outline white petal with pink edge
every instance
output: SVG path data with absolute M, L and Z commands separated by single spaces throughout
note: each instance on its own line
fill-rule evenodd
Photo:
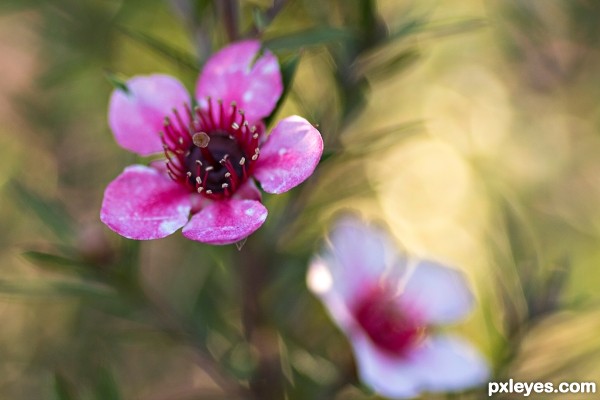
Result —
M 392 399 L 406 399 L 418 396 L 422 391 L 420 379 L 420 370 L 411 364 L 411 359 L 391 356 L 377 348 L 363 332 L 355 332 L 351 338 L 351 342 L 355 356 L 360 380 L 379 394 Z
M 291 116 L 280 121 L 273 130 L 260 150 L 260 155 L 256 166 L 255 175 L 264 190 L 269 193 L 278 194 L 285 192 L 305 181 L 314 171 L 320 160 L 323 150 L 323 141 L 320 132 L 303 118 L 298 116 Z
M 414 354 L 415 369 L 418 373 L 424 389 L 431 392 L 437 392 L 456 391 L 481 385 L 489 380 L 490 372 L 488 364 L 478 352 L 468 343 L 460 338 L 447 335 L 429 337 L 425 344 L 417 349 Z
M 192 217 L 190 221 L 183 229 L 183 235 L 189 239 L 209 244 L 215 244 L 219 245 L 235 243 L 247 237 L 259 228 L 265 222 L 267 215 L 267 210 L 259 201 L 249 200 L 230 199 L 230 200 L 215 201 L 205 207 Z
M 173 115 L 172 110 L 177 109 L 183 116 L 185 112 L 184 103 L 190 104 L 190 96 L 184 86 L 176 79 L 167 75 L 156 74 L 144 76 L 137 76 L 130 79 L 126 82 L 128 92 L 116 88 L 110 98 L 108 120 L 117 142 L 121 147 L 143 156 L 148 155 L 162 151 L 162 143 L 159 134 L 162 130 L 165 117 Z
M 355 325 L 354 318 L 342 293 L 349 293 L 349 289 L 346 285 L 346 282 L 341 280 L 334 280 L 331 270 L 339 267 L 333 265 L 337 262 L 329 253 L 313 258 L 309 267 L 306 280 L 307 286 L 313 293 L 319 297 L 326 307 L 327 312 L 342 330 L 349 331 Z
M 328 244 L 319 256 L 313 260 L 310 271 L 315 271 L 312 279 L 316 286 L 317 290 L 312 289 L 316 294 L 321 284 L 316 278 L 327 278 L 331 283 L 328 288 L 332 295 L 338 296 L 340 302 L 351 308 L 362 295 L 380 285 L 382 280 L 386 280 L 387 286 L 394 287 L 398 285 L 405 270 L 405 261 L 398 253 L 384 230 L 378 226 L 366 223 L 353 214 L 346 214 L 337 221 L 328 238 Z
M 273 111 L 283 90 L 283 84 L 277 59 L 270 51 L 265 49 L 260 55 L 261 42 L 254 40 L 247 40 L 232 44 L 222 49 L 209 58 L 200 76 L 196 88 L 196 96 L 201 107 L 207 107 L 206 97 L 210 97 L 216 100 L 221 99 L 226 107 L 232 102 L 236 102 L 238 108 L 244 111 L 247 120 L 251 123 L 255 123 L 267 116 Z
M 443 324 L 457 321 L 466 317 L 474 305 L 474 300 L 465 275 L 460 271 L 445 266 L 432 261 L 422 260 L 416 265 L 407 278 L 406 285 L 402 294 L 406 302 L 418 309 L 426 322 L 430 324 Z
M 158 239 L 170 235 L 187 223 L 191 207 L 189 192 L 153 168 L 139 165 L 129 167 L 120 175 L 108 185 L 105 191 L 100 216 L 101 220 L 112 230 L 125 237 L 138 240 Z
M 484 359 L 468 344 L 460 339 L 448 336 L 442 336 L 429 338 L 423 343 L 405 355 L 399 356 L 389 354 L 381 350 L 376 346 L 363 334 L 359 332 L 352 337 L 352 344 L 357 361 L 357 366 L 361 380 L 380 394 L 387 397 L 397 399 L 415 397 L 423 392 L 436 392 L 457 391 L 483 384 L 489 379 L 490 370 Z

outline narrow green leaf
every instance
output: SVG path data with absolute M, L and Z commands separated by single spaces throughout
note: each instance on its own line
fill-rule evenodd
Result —
M 35 251 L 25 251 L 22 255 L 28 260 L 40 267 L 46 269 L 59 272 L 75 273 L 78 274 L 85 273 L 89 266 L 85 262 L 68 258 L 63 256 L 47 253 Z
M 388 35 L 388 41 L 394 41 L 402 39 L 420 31 L 427 25 L 425 19 L 412 19 L 401 25 Z
M 459 34 L 472 31 L 478 29 L 485 27 L 489 24 L 486 20 L 479 18 L 471 18 L 469 19 L 464 19 L 453 21 L 448 22 L 444 21 L 433 23 L 427 26 L 428 30 L 431 31 L 434 37 L 440 37 Z
M 420 54 L 417 50 L 409 49 L 410 50 L 403 51 L 383 61 L 376 65 L 372 65 L 365 73 L 369 74 L 371 77 L 386 78 L 408 67 L 416 62 L 420 58 Z
M 40 5 L 40 0 L 3 0 L 0 4 L 0 13 L 11 12 L 18 12 L 28 8 L 32 8 Z
M 75 297 L 84 298 L 90 300 L 109 300 L 115 298 L 116 292 L 110 287 L 103 285 L 80 282 L 58 281 L 26 281 L 20 280 L 16 281 L 6 280 L 0 280 L 0 293 L 11 295 L 25 296 L 46 297 Z
M 296 51 L 304 47 L 315 46 L 354 39 L 355 35 L 349 30 L 325 26 L 313 28 L 270 39 L 264 40 L 264 46 L 273 51 L 288 50 L 292 50 Z
M 54 386 L 55 396 L 56 400 L 76 400 L 77 398 L 75 389 L 71 383 L 61 374 L 59 372 L 55 372 L 54 379 Z
M 119 31 L 128 37 L 144 45 L 167 58 L 178 65 L 184 66 L 194 71 L 198 71 L 200 67 L 200 64 L 196 57 L 181 49 L 175 47 L 159 39 L 144 33 L 132 30 L 126 27 L 120 26 Z
M 263 11 L 258 8 L 253 8 L 252 13 L 254 25 L 255 26 L 257 31 L 260 32 L 264 31 L 268 25 L 268 20 Z
M 105 75 L 110 84 L 114 87 L 114 89 L 120 90 L 127 94 L 131 93 L 129 88 L 126 84 L 125 79 L 116 74 L 106 70 Z
M 66 240 L 73 236 L 73 221 L 61 204 L 57 202 L 42 198 L 17 181 L 13 181 L 10 185 L 9 192 L 13 194 L 22 207 L 35 215 L 50 229 L 61 239 Z
M 97 376 L 97 380 L 95 390 L 95 396 L 97 400 L 121 400 L 120 390 L 112 372 L 107 368 L 102 368 L 100 372 Z
M 421 131 L 423 127 L 422 122 L 417 120 L 402 123 L 388 127 L 382 128 L 368 133 L 362 138 L 356 138 L 352 141 L 352 145 L 347 147 L 344 151 L 336 151 L 333 149 L 334 155 L 338 155 L 338 159 L 349 160 L 364 156 L 375 151 L 384 149 L 397 144 L 400 140 L 409 138 Z M 328 154 L 328 159 L 331 159 L 332 154 Z
M 281 72 L 283 85 L 284 89 L 282 94 L 278 100 L 275 108 L 269 117 L 267 117 L 265 123 L 269 126 L 277 112 L 280 108 L 290 92 L 293 81 L 301 58 L 301 54 L 297 54 L 290 58 L 286 61 L 281 63 Z

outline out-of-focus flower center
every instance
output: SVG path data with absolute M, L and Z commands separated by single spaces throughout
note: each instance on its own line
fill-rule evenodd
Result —
M 390 290 L 386 288 L 377 287 L 369 291 L 354 305 L 353 312 L 355 319 L 375 344 L 381 349 L 394 355 L 405 355 L 407 351 L 419 342 L 424 336 L 425 328 L 415 313 L 402 305 Z
M 164 131 L 161 136 L 167 161 L 167 172 L 172 179 L 194 191 L 212 199 L 229 198 L 252 174 L 255 163 L 260 154 L 259 141 L 263 132 L 262 126 L 250 126 L 246 120 L 242 110 L 238 110 L 235 102 L 226 107 L 221 101 L 215 102 L 209 98 L 207 109 L 186 107 L 187 115 L 181 116 L 175 109 L 173 119 L 165 118 Z

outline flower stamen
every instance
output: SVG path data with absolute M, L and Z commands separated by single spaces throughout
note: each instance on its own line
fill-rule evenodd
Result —
M 234 194 L 252 174 L 260 152 L 259 139 L 263 132 L 262 125 L 250 125 L 246 119 L 243 110 L 238 109 L 234 101 L 227 108 L 221 100 L 217 100 L 217 111 L 212 99 L 207 98 L 207 108 L 196 107 L 192 110 L 189 106 L 185 105 L 186 112 L 182 114 L 174 110 L 172 118 L 166 118 L 164 124 L 164 133 L 160 134 L 167 161 L 167 170 L 171 179 L 210 199 L 218 199 L 227 198 Z M 182 116 L 187 117 L 186 122 Z

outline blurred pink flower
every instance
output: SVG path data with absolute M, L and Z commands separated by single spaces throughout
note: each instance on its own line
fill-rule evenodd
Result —
M 328 247 L 311 262 L 307 278 L 308 286 L 323 302 L 332 318 L 351 341 L 360 379 L 378 393 L 389 398 L 409 398 L 418 396 L 422 392 L 437 392 L 454 391 L 481 384 L 488 378 L 489 372 L 486 362 L 468 343 L 456 337 L 436 332 L 434 326 L 458 321 L 467 315 L 473 304 L 473 298 L 464 276 L 458 271 L 431 261 L 421 260 L 408 260 L 398 253 L 384 231 L 376 227 L 367 225 L 353 217 L 345 217 L 336 225 L 329 238 Z
M 192 108 L 190 95 L 177 79 L 166 75 L 137 76 L 126 82 L 127 90 L 114 90 L 109 107 L 109 124 L 119 146 L 143 156 L 164 151 L 166 163 L 154 163 L 150 166 L 136 165 L 129 167 L 106 187 L 101 212 L 101 220 L 114 231 L 128 238 L 141 240 L 162 238 L 183 227 L 183 235 L 190 239 L 211 244 L 227 244 L 242 240 L 260 227 L 268 216 L 253 178 L 259 181 L 264 191 L 277 194 L 285 192 L 306 180 L 313 172 L 321 157 L 323 146 L 321 135 L 309 122 L 298 116 L 285 117 L 267 137 L 262 120 L 273 111 L 283 89 L 277 58 L 268 50 L 259 53 L 261 47 L 258 41 L 249 40 L 236 43 L 222 49 L 208 60 L 197 82 L 195 96 L 198 105 Z

